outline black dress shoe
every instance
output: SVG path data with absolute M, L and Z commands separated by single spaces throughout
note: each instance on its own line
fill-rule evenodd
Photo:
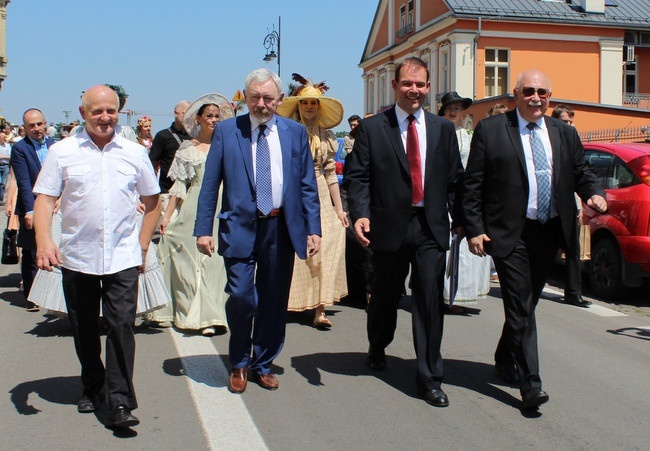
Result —
M 376 371 L 380 371 L 384 370 L 386 366 L 385 357 L 381 357 L 371 356 L 369 355 L 366 360 L 367 365 L 371 370 Z
M 585 308 L 593 304 L 589 301 L 585 299 L 580 295 L 572 295 L 574 296 L 569 296 L 565 297 L 565 303 L 579 307 L 581 307 Z
M 508 384 L 516 386 L 520 385 L 520 379 L 519 374 L 514 364 L 510 364 L 500 363 L 495 363 L 495 368 L 501 379 Z
M 522 397 L 523 403 L 525 408 L 536 408 L 550 399 L 547 393 L 540 389 L 532 389 L 522 393 Z
M 124 405 L 120 405 L 109 411 L 107 416 L 106 423 L 106 427 L 115 427 L 119 428 L 130 427 L 135 426 L 139 424 L 139 419 L 132 414 L 130 409 Z
M 95 411 L 96 410 L 95 405 L 92 400 L 89 396 L 84 394 L 78 402 L 77 409 L 79 413 L 91 413 Z
M 436 389 L 426 390 L 423 395 L 424 400 L 429 404 L 438 407 L 446 407 L 450 404 L 447 396 L 442 390 Z

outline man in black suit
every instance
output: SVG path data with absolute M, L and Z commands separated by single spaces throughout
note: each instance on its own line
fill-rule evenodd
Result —
M 36 273 L 36 246 L 33 225 L 34 206 L 35 196 L 32 191 L 50 146 L 54 144 L 54 140 L 46 136 L 47 123 L 42 112 L 37 109 L 33 108 L 26 111 L 23 115 L 23 123 L 26 134 L 25 138 L 16 143 L 13 148 L 10 161 L 17 182 L 18 192 L 15 212 L 19 217 L 20 227 L 17 242 L 18 246 L 22 248 L 21 271 L 24 297 L 27 299 Z M 27 301 L 27 311 L 37 311 L 40 309 L 29 301 Z
M 345 179 L 348 186 L 348 202 L 357 238 L 373 250 L 373 280 L 367 328 L 370 347 L 367 363 L 370 368 L 377 371 L 385 368 L 385 349 L 393 339 L 397 317 L 397 305 L 402 293 L 410 263 L 412 268 L 411 284 L 413 300 L 412 313 L 414 343 L 417 360 L 417 389 L 429 404 L 443 408 L 449 404 L 447 396 L 441 389 L 443 366 L 440 351 L 443 326 L 443 277 L 445 269 L 445 253 L 449 246 L 450 225 L 448 215 L 453 208 L 456 189 L 463 174 L 455 131 L 452 123 L 423 110 L 422 106 L 430 89 L 429 72 L 424 62 L 417 58 L 407 58 L 397 66 L 392 84 L 396 99 L 396 106 L 380 114 L 363 120 L 358 127 L 351 159 L 347 165 Z
M 559 120 L 544 116 L 551 96 L 550 80 L 539 70 L 528 70 L 519 75 L 514 92 L 516 110 L 484 119 L 476 126 L 464 179 L 463 210 L 470 251 L 477 255 L 491 254 L 498 273 L 502 292 L 506 321 L 495 355 L 496 369 L 506 382 L 520 385 L 524 408 L 536 408 L 549 399 L 543 390 L 539 370 L 535 309 L 558 249 L 576 245 L 577 239 L 575 191 L 591 208 L 601 212 L 608 210 L 604 192 L 585 162 L 583 148 L 575 129 Z

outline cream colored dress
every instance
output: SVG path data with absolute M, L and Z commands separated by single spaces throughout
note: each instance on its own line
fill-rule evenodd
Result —
M 335 171 L 334 156 L 338 147 L 338 143 L 332 131 L 319 129 L 319 135 L 310 137 L 319 196 L 322 234 L 320 251 L 316 255 L 305 260 L 295 258 L 294 269 L 288 307 L 288 311 L 301 311 L 315 308 L 320 304 L 331 305 L 348 294 L 345 264 L 345 230 L 336 214 L 327 185 L 338 182 Z
M 489 291 L 490 263 L 490 257 L 480 257 L 473 254 L 469 251 L 466 238 L 463 238 L 460 244 L 458 282 L 458 289 L 455 297 L 454 304 L 459 305 L 473 304 L 486 297 Z M 471 135 L 463 127 L 456 130 L 457 135 L 462 165 L 466 167 L 469 155 L 471 140 Z M 444 293 L 444 298 L 447 303 L 449 299 L 449 278 L 445 276 Z
M 170 221 L 158 247 L 158 257 L 164 278 L 172 298 L 173 310 L 165 309 L 154 311 L 150 319 L 157 321 L 168 321 L 173 319 L 174 325 L 181 329 L 199 330 L 213 326 L 227 326 L 225 307 L 227 296 L 224 291 L 227 279 L 223 258 L 216 254 L 211 257 L 199 253 L 193 232 L 197 209 L 198 198 L 204 174 L 207 154 L 197 149 L 190 141 L 186 141 L 179 147 L 168 173 L 174 184 L 169 191 L 171 196 L 179 198 L 177 216 Z M 214 236 L 217 236 L 218 221 L 215 221 Z M 220 209 L 219 201 L 216 212 Z

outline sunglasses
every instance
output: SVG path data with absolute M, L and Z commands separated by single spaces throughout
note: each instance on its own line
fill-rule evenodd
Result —
M 520 89 L 520 91 L 524 97 L 528 97 L 533 96 L 537 91 L 538 96 L 541 97 L 545 97 L 549 95 L 550 94 L 550 90 L 543 88 L 524 87 Z

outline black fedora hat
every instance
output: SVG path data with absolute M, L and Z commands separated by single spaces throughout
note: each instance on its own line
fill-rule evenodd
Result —
M 462 102 L 462 106 L 463 110 L 467 109 L 472 103 L 472 99 L 468 98 L 464 98 L 460 96 L 456 91 L 451 91 L 444 94 L 441 100 L 441 105 L 440 109 L 438 113 L 439 116 L 444 116 L 444 111 L 447 106 L 453 103 Z

